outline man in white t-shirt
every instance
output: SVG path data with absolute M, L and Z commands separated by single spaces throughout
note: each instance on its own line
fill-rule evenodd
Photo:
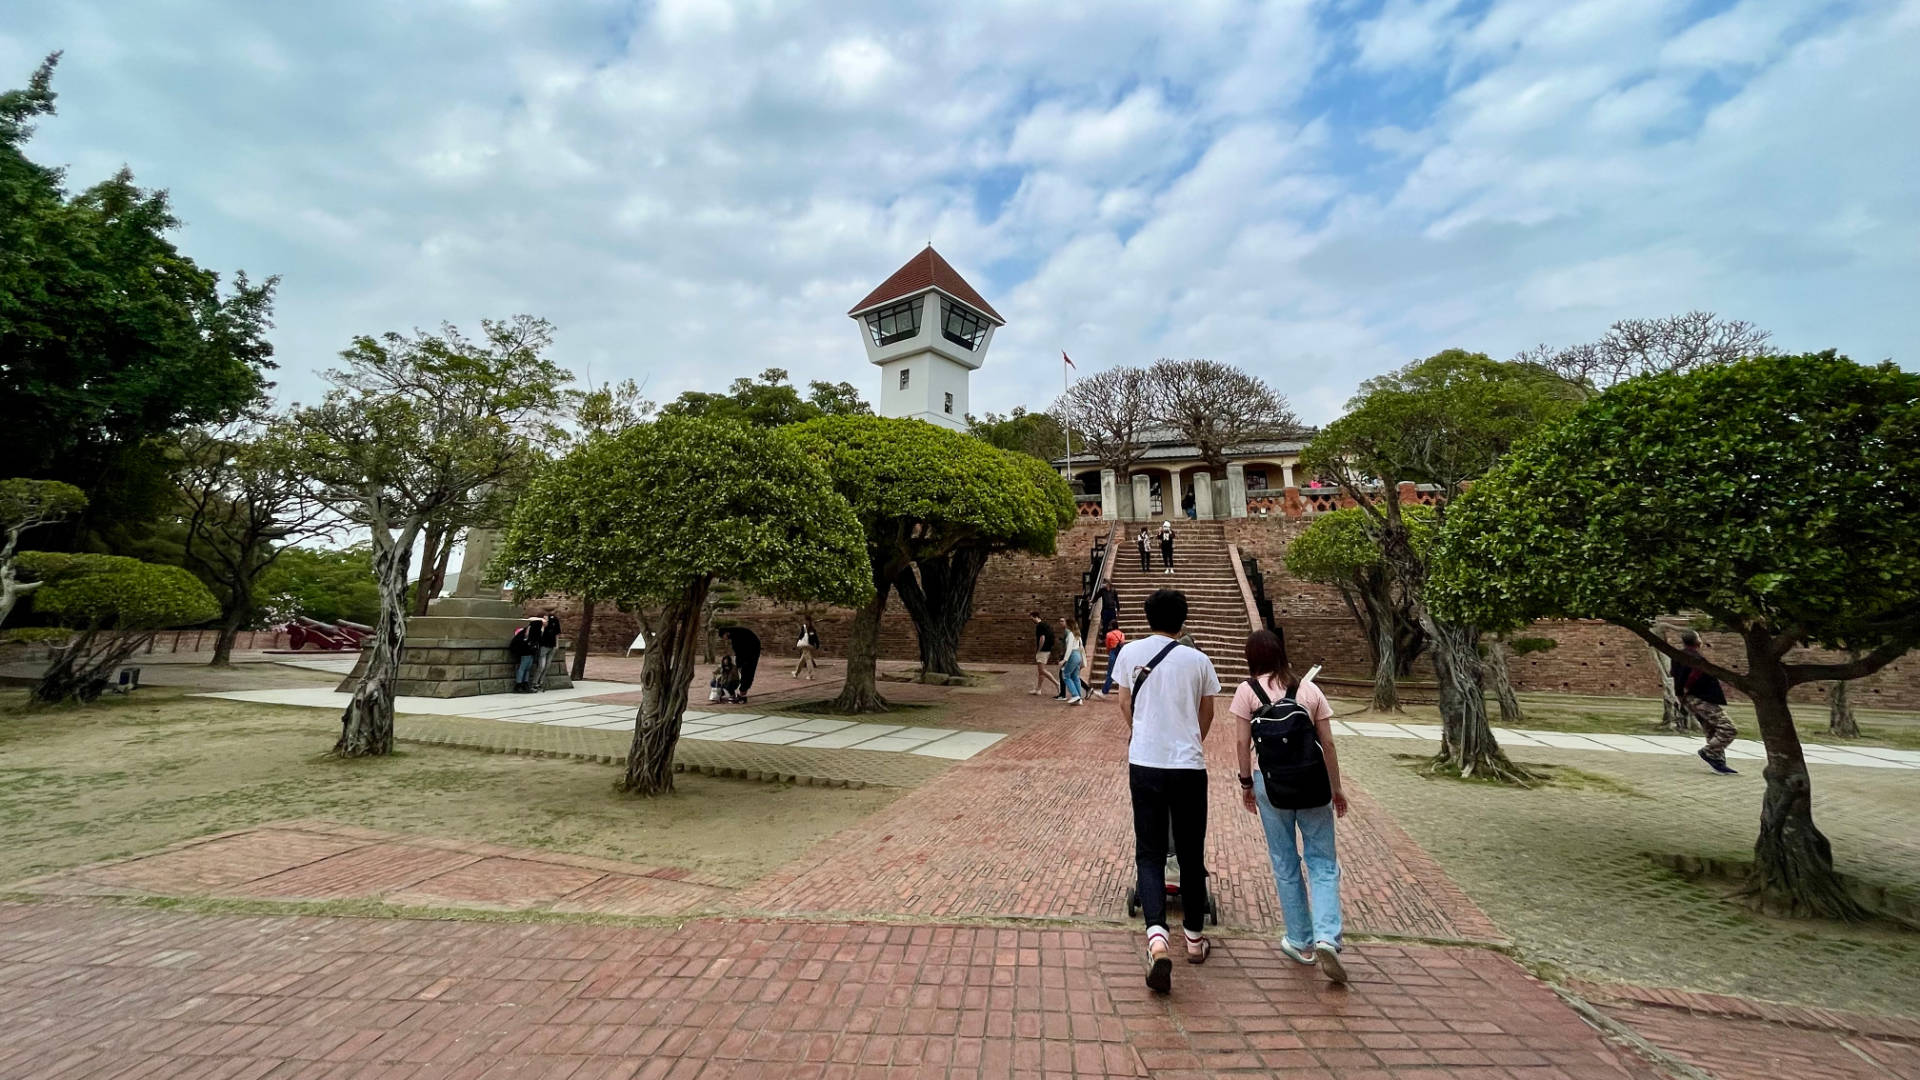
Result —
M 1145 611 L 1151 635 L 1125 644 L 1114 663 L 1121 711 L 1130 728 L 1129 771 L 1136 844 L 1137 890 L 1147 930 L 1148 986 L 1161 994 L 1170 990 L 1171 956 L 1166 920 L 1165 869 L 1170 834 L 1180 869 L 1186 955 L 1190 963 L 1204 963 L 1211 946 L 1202 934 L 1208 902 L 1203 863 L 1207 802 L 1207 773 L 1202 743 L 1213 721 L 1214 695 L 1222 690 L 1212 663 L 1203 652 L 1179 642 L 1189 608 L 1184 593 L 1162 588 L 1146 599 Z

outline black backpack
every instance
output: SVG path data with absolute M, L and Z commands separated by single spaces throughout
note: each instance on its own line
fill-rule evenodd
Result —
M 1332 799 L 1331 782 L 1311 714 L 1288 693 L 1277 700 L 1270 699 L 1257 678 L 1247 680 L 1261 704 L 1251 717 L 1254 748 L 1270 804 L 1277 808 L 1298 810 L 1326 806 Z

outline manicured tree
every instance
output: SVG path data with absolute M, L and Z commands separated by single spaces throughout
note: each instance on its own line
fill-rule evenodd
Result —
M 1321 514 L 1288 546 L 1285 563 L 1290 574 L 1303 580 L 1336 587 L 1365 636 L 1375 671 L 1372 709 L 1383 712 L 1399 711 L 1396 679 L 1409 673 L 1413 662 L 1425 646 L 1425 634 L 1413 612 L 1411 598 L 1399 588 L 1361 509 L 1352 507 Z M 1431 541 L 1434 514 L 1429 506 L 1415 504 L 1401 507 L 1416 553 L 1424 554 Z
M 326 374 L 333 387 L 319 406 L 295 410 L 292 421 L 300 445 L 298 470 L 309 481 L 314 499 L 370 535 L 381 604 L 365 672 L 342 716 L 342 730 L 333 752 L 346 757 L 387 754 L 392 746 L 394 685 L 405 639 L 406 593 L 413 550 L 425 526 L 434 521 L 467 523 L 487 519 L 500 499 L 530 473 L 544 446 L 559 437 L 554 422 L 568 375 L 542 354 L 551 341 L 551 327 L 543 320 L 519 315 L 508 322 L 482 320 L 484 340 L 474 342 L 449 325 L 438 335 L 360 337 L 341 355 L 347 366 Z
M 1052 536 L 1072 502 L 1058 477 L 1042 482 L 1037 471 L 1018 465 L 1019 458 L 974 438 L 918 420 L 871 417 L 829 417 L 784 429 L 780 434 L 824 464 L 836 490 L 850 504 L 863 529 L 874 592 L 856 614 L 849 636 L 847 680 L 835 706 L 846 712 L 884 711 L 887 704 L 877 691 L 875 672 L 880 624 L 889 595 L 899 578 L 921 562 L 937 567 L 930 611 L 945 612 L 922 632 L 939 641 L 949 633 L 957 645 L 958 629 L 949 619 L 968 607 L 951 599 L 958 581 L 970 592 L 969 565 L 955 566 L 949 557 L 968 545 L 1004 543 L 1050 553 Z M 924 594 L 930 581 L 923 575 L 919 584 Z
M 118 556 L 29 552 L 20 555 L 21 567 L 44 585 L 35 595 L 35 612 L 79 631 L 65 649 L 56 649 L 53 662 L 31 692 L 34 700 L 45 703 L 94 700 L 105 689 L 114 670 L 146 645 L 158 629 L 203 622 L 216 616 L 220 609 L 203 583 L 183 568 L 149 563 Z
M 522 591 L 608 597 L 627 605 L 652 609 L 635 731 L 624 778 L 624 790 L 649 796 L 673 790 L 673 757 L 695 667 L 701 608 L 716 578 L 723 578 L 759 595 L 791 600 L 858 604 L 871 589 L 861 528 L 845 501 L 834 493 L 824 470 L 792 443 L 743 423 L 672 417 L 585 442 L 542 471 L 523 493 L 494 563 Z
M 1286 398 L 1258 376 L 1229 364 L 1202 359 L 1176 360 L 1165 358 L 1156 361 L 1146 372 L 1153 417 L 1159 423 L 1173 429 L 1190 442 L 1215 476 L 1224 476 L 1229 449 L 1254 441 L 1284 437 L 1299 429 L 1299 423 Z
M 1496 362 L 1481 354 L 1451 349 L 1390 374 L 1364 382 L 1345 415 L 1326 427 L 1302 455 L 1302 466 L 1333 478 L 1365 515 L 1365 521 L 1428 636 L 1438 683 L 1443 737 L 1435 765 L 1464 775 L 1523 780 L 1526 774 L 1509 762 L 1492 735 L 1480 685 L 1479 626 L 1453 619 L 1432 617 L 1423 601 L 1428 562 L 1414 544 L 1398 482 L 1427 482 L 1441 488 L 1434 512 L 1435 526 L 1444 527 L 1448 504 L 1522 438 L 1573 408 L 1577 395 L 1567 382 L 1532 365 Z
M 1865 677 L 1920 641 L 1920 374 L 1885 364 L 1870 368 L 1827 353 L 1763 358 L 1622 382 L 1519 449 L 1457 504 L 1441 537 L 1429 602 L 1449 618 L 1510 620 L 1558 616 L 1602 619 L 1625 627 L 1671 658 L 1681 655 L 1653 626 L 1668 611 L 1698 611 L 1740 637 L 1744 659 L 1687 660 L 1751 698 L 1767 753 L 1765 793 L 1749 894 L 1767 911 L 1851 918 L 1862 914 L 1834 871 L 1830 846 L 1813 822 L 1810 779 L 1787 700 L 1796 684 Z M 1793 655 L 1806 644 L 1853 651 L 1849 659 L 1826 661 Z
M 1000 474 L 982 473 L 981 480 L 1005 485 L 1015 498 L 1010 519 L 984 518 L 977 524 L 974 536 L 945 552 L 924 554 L 894 578 L 894 585 L 915 624 L 923 673 L 957 676 L 963 674 L 958 658 L 960 638 L 971 617 L 973 598 L 979 575 L 992 555 L 1019 552 L 1051 556 L 1056 550 L 1058 532 L 1071 526 L 1077 514 L 1070 491 L 1052 467 L 1040 459 L 1012 451 L 1001 451 Z M 981 455 L 980 465 L 986 468 L 989 459 Z
M 644 421 L 656 412 L 656 404 L 642 397 L 642 388 L 630 378 L 617 384 L 605 383 L 581 394 L 574 400 L 573 419 L 582 440 L 614 436 Z M 571 678 L 576 681 L 585 680 L 598 599 L 590 593 L 580 595 L 578 623 L 574 631 L 575 646 L 571 660 Z
M 1153 383 L 1146 369 L 1126 366 L 1109 367 L 1074 381 L 1049 410 L 1057 428 L 1064 421 L 1076 437 L 1076 449 L 1084 449 L 1102 468 L 1112 470 L 1121 484 L 1126 482 L 1147 445 L 1145 438 L 1155 421 Z M 1066 451 L 1064 432 L 1058 438 L 1060 454 Z M 1136 508 L 1136 516 L 1145 518 L 1146 508 Z
M 60 482 L 10 478 L 0 481 L 0 625 L 4 621 L 19 599 L 41 588 L 41 582 L 20 582 L 16 563 L 21 535 L 31 529 L 66 519 L 84 509 L 87 499 L 78 488 Z

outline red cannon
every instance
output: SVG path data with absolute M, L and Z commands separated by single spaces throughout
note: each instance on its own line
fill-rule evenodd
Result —
M 290 648 L 297 651 L 310 644 L 321 650 L 328 651 L 358 650 L 362 647 L 364 640 L 372 631 L 372 627 L 343 621 L 329 624 L 303 616 L 297 616 L 285 626 Z

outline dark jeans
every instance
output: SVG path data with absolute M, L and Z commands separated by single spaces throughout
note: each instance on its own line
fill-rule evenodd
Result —
M 1115 669 L 1119 649 L 1108 649 L 1107 656 L 1107 666 L 1103 692 L 1111 693 L 1115 685 Z
M 1161 769 L 1129 764 L 1130 782 L 1136 845 L 1137 890 L 1146 927 L 1166 926 L 1165 868 L 1170 837 L 1180 870 L 1184 928 L 1197 933 L 1202 930 L 1208 903 L 1203 862 L 1207 806 L 1207 771 L 1194 769 Z
M 1151 570 L 1151 555 L 1148 549 L 1142 549 L 1139 551 L 1141 568 L 1143 572 Z
M 759 653 L 755 653 L 737 657 L 740 671 L 740 681 L 736 692 L 742 696 L 746 695 L 752 686 L 760 657 Z
M 1173 566 L 1173 549 L 1172 545 L 1168 544 L 1161 547 L 1162 563 L 1163 567 L 1170 568 Z

